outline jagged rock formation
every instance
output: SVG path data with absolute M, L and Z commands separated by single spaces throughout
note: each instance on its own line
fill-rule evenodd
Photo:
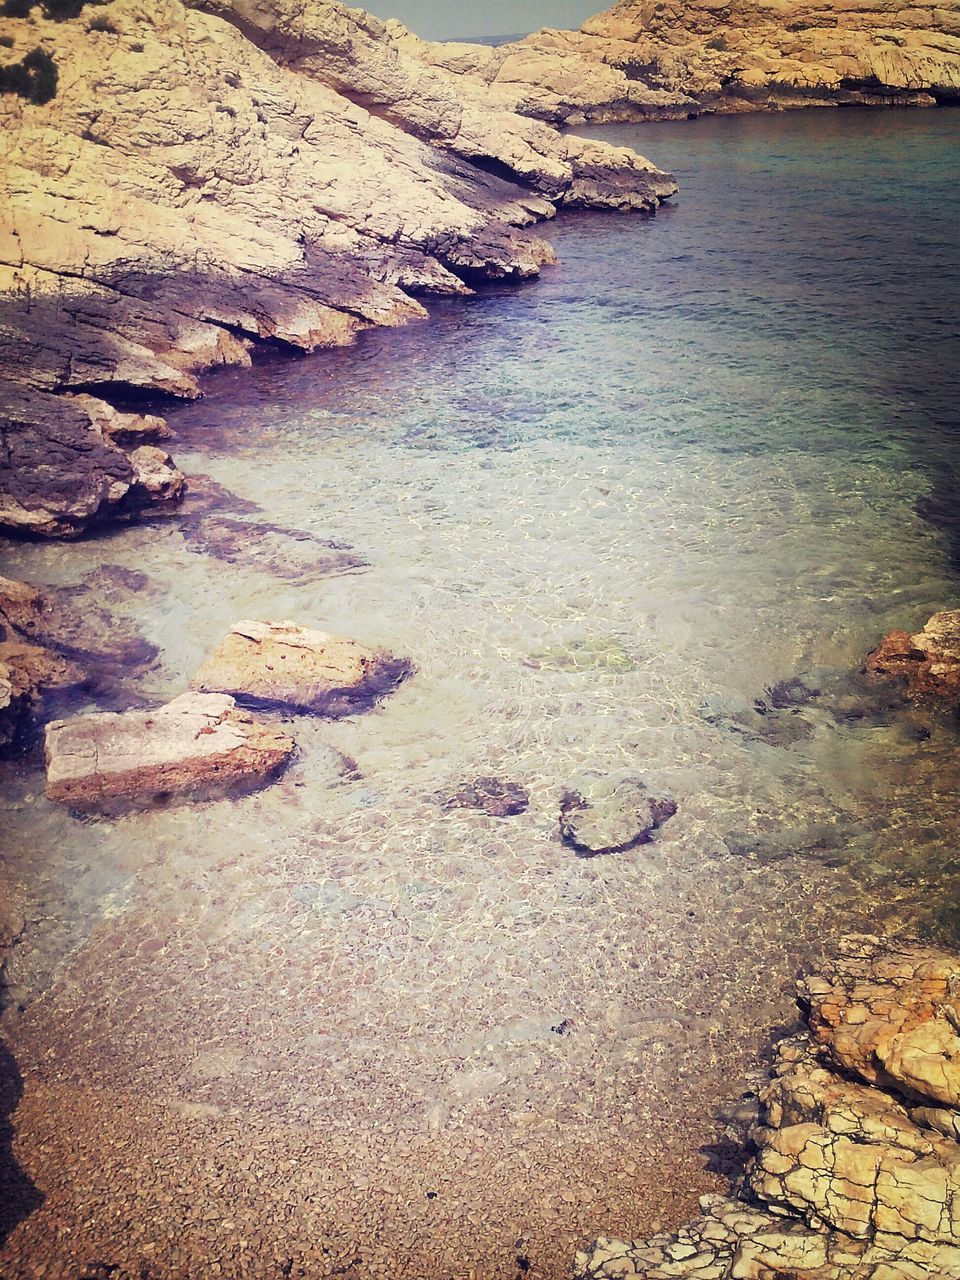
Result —
M 755 1148 L 738 1199 L 704 1198 L 704 1215 L 676 1234 L 633 1244 L 604 1239 L 576 1259 L 576 1280 L 820 1280 L 958 1280 L 960 1269 L 960 1019 L 955 1003 L 960 987 L 960 959 L 933 948 L 858 937 L 846 939 L 836 962 L 800 984 L 800 998 L 807 1005 L 809 1030 L 778 1045 L 772 1080 L 761 1095 L 760 1122 L 751 1134 Z
M 921 631 L 913 635 L 903 631 L 892 631 L 867 658 L 867 669 L 873 676 L 905 680 L 910 694 L 918 697 L 942 699 L 950 703 L 960 704 L 960 609 L 938 613 L 930 618 Z
M 896 0 L 819 0 L 797 4 L 765 4 L 750 0 L 726 4 L 716 0 L 624 0 L 584 24 L 580 32 L 545 30 L 498 49 L 475 45 L 439 45 L 417 40 L 395 23 L 390 32 L 406 53 L 488 87 L 507 108 L 554 122 L 679 118 L 705 111 L 737 111 L 813 105 L 927 105 L 960 97 L 960 12 L 929 0 L 905 7 Z
M 303 351 L 350 342 L 364 326 L 399 324 L 424 313 L 417 293 L 464 294 L 479 280 L 532 277 L 553 256 L 548 244 L 523 230 L 564 204 L 653 210 L 676 184 L 630 151 L 563 137 L 545 125 L 500 110 L 489 95 L 400 55 L 381 24 L 332 1 L 271 6 L 270 24 L 246 1 L 111 0 L 62 23 L 46 20 L 40 7 L 21 19 L 2 19 L 5 63 L 36 47 L 54 56 L 59 74 L 57 96 L 40 106 L 10 93 L 0 95 L 0 162 L 6 191 L 0 229 L 0 526 L 36 535 L 66 535 L 144 500 L 172 500 L 177 482 L 157 453 L 124 452 L 102 425 L 104 402 L 134 392 L 194 397 L 199 373 L 218 364 L 245 364 L 255 343 L 272 340 Z M 69 404 L 61 392 L 82 393 Z

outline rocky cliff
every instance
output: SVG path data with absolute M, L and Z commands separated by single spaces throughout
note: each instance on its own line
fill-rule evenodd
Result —
M 53 21 L 51 5 L 6 4 L 27 16 L 0 19 L 5 89 L 30 57 L 54 68 L 54 84 L 0 93 L 0 164 L 6 196 L 0 218 L 0 527 L 35 534 L 68 536 L 103 518 L 176 499 L 177 481 L 103 429 L 104 403 L 137 395 L 198 396 L 197 375 L 216 365 L 248 363 L 255 345 L 268 342 L 304 350 L 350 342 L 367 325 L 397 325 L 425 313 L 417 294 L 464 294 L 480 280 L 529 278 L 552 256 L 549 244 L 523 230 L 565 205 L 651 211 L 676 188 L 673 180 L 630 151 L 563 137 L 553 128 L 502 109 L 489 93 L 403 55 L 378 21 L 336 3 L 256 5 L 245 0 L 122 0 L 85 6 L 81 0 L 68 20 Z
M 488 88 L 504 107 L 548 121 L 567 122 L 680 118 L 706 111 L 730 112 L 815 105 L 931 105 L 960 98 L 960 7 L 929 0 L 904 5 L 898 0 L 624 0 L 585 24 L 579 32 L 545 30 L 505 46 L 439 45 L 420 41 L 397 24 L 390 24 L 392 37 L 407 54 Z

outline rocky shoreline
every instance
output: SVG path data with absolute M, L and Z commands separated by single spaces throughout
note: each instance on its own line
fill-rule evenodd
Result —
M 744 1136 L 747 1159 L 737 1196 L 703 1198 L 703 1215 L 675 1234 L 629 1243 L 604 1238 L 576 1257 L 575 1280 L 918 1280 L 960 1277 L 960 1220 L 956 1200 L 960 1174 L 960 1080 L 957 1075 L 960 1039 L 955 1001 L 960 984 L 960 960 L 946 952 L 895 939 L 859 936 L 842 940 L 836 961 L 800 982 L 798 992 L 806 1023 L 803 1031 L 778 1043 L 770 1081 L 742 1110 L 746 1116 L 755 1105 L 756 1119 Z
M 530 279 L 553 257 L 549 244 L 526 230 L 566 206 L 651 212 L 677 189 L 674 180 L 631 151 L 562 135 L 549 125 L 506 111 L 485 92 L 400 54 L 379 21 L 338 4 L 277 7 L 269 29 L 247 21 L 243 4 L 111 1 L 57 22 L 36 11 L 3 22 L 9 60 L 34 47 L 55 60 L 59 75 L 56 96 L 39 104 L 10 93 L 0 95 L 4 124 L 0 157 L 9 193 L 0 224 L 0 435 L 0 529 L 20 535 L 66 537 L 154 502 L 175 503 L 183 482 L 155 443 L 125 450 L 109 427 L 114 406 L 144 395 L 192 399 L 199 394 L 198 375 L 221 364 L 246 364 L 263 343 L 303 351 L 351 343 L 369 325 L 398 325 L 426 314 L 418 295 L 465 295 L 481 282 Z M 142 438 L 149 428 L 128 418 L 124 430 Z

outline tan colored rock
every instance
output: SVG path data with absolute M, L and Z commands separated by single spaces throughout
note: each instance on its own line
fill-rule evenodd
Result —
M 274 705 L 331 716 L 342 716 L 366 709 L 410 674 L 411 666 L 407 661 L 349 639 L 286 622 L 243 621 L 236 624 L 190 682 L 193 689 L 228 693 L 251 704 Z
M 567 122 L 679 118 L 705 111 L 731 112 L 858 103 L 869 105 L 928 105 L 960 97 L 960 21 L 955 10 L 930 0 L 904 7 L 898 0 L 803 0 L 790 4 L 745 0 L 722 3 L 717 0 L 624 0 L 586 22 L 578 33 L 545 29 L 514 43 L 496 47 L 428 43 L 392 26 L 394 37 L 405 52 L 495 93 L 506 108 L 546 120 Z
M 921 631 L 913 635 L 902 631 L 891 632 L 867 658 L 867 670 L 876 677 L 905 679 L 910 695 L 942 699 L 951 703 L 960 702 L 960 609 L 938 613 L 932 616 Z
M 867 936 L 845 940 L 840 957 L 820 974 L 800 982 L 801 995 L 809 1001 L 811 1033 L 829 1061 L 871 1083 L 894 1089 L 911 1099 L 960 1107 L 960 1037 L 955 1003 L 960 995 L 960 960 L 938 949 L 892 944 Z
M 58 70 L 57 95 L 43 106 L 0 94 L 0 162 L 7 192 L 0 208 L 0 392 L 0 512 L 0 526 L 39 536 L 68 536 L 109 517 L 136 514 L 148 501 L 173 501 L 177 483 L 157 459 L 133 461 L 116 445 L 143 445 L 146 426 L 88 398 L 89 389 L 124 387 L 187 398 L 199 395 L 198 374 L 221 364 L 249 364 L 251 346 L 265 339 L 306 351 L 349 343 L 370 325 L 395 325 L 426 314 L 415 293 L 467 294 L 479 280 L 528 279 L 554 258 L 549 245 L 526 230 L 565 202 L 650 211 L 677 188 L 672 179 L 629 151 L 563 138 L 555 129 L 505 110 L 497 96 L 400 54 L 381 23 L 331 0 L 266 6 L 230 0 L 112 0 L 64 21 L 49 21 L 39 5 L 25 19 L 5 18 L 0 62 L 17 62 L 33 47 L 52 55 Z
M 216 694 L 186 693 L 159 709 L 95 714 L 51 722 L 46 728 L 46 796 L 80 811 L 107 810 L 174 795 L 196 798 L 226 794 L 235 789 L 260 787 L 273 779 L 289 761 L 295 749 L 294 741 L 271 725 L 257 723 L 252 716 L 238 710 L 232 697 Z
M 771 1082 L 761 1094 L 761 1122 L 750 1133 L 756 1151 L 739 1190 L 744 1198 L 703 1197 L 703 1215 L 673 1234 L 630 1242 L 602 1239 L 576 1256 L 575 1280 L 932 1280 L 960 1280 L 960 1109 L 946 1104 L 913 1106 L 916 1097 L 948 1093 L 959 1048 L 941 1035 L 941 1024 L 960 1022 L 952 1005 L 942 1003 L 953 990 L 960 960 L 938 949 L 865 937 L 846 939 L 836 960 L 800 984 L 801 995 L 809 1004 L 810 1032 L 779 1043 Z
M 1 641 L 0 646 L 0 746 L 8 746 L 15 741 L 30 720 L 39 711 L 44 693 L 71 688 L 83 683 L 86 674 L 76 664 L 42 646 L 14 641 Z

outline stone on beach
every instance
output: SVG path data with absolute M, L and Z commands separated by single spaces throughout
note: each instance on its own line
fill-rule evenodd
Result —
M 92 714 L 49 723 L 46 732 L 47 797 L 77 810 L 96 810 L 178 794 L 207 797 L 230 793 L 234 789 L 259 787 L 274 778 L 291 759 L 296 743 L 273 725 L 259 723 L 237 708 L 233 698 L 225 695 L 189 692 L 156 709 Z
M 381 649 L 365 646 L 352 639 L 337 636 L 289 622 L 244 621 L 238 622 L 192 679 L 192 689 L 228 693 L 245 702 L 261 705 L 274 705 L 336 718 L 366 709 L 411 674 L 411 664 Z
M 867 658 L 867 671 L 876 676 L 905 679 L 910 695 L 945 699 L 949 702 L 960 702 L 960 609 L 934 614 L 920 632 L 912 635 L 904 631 L 892 631 Z
M 672 799 L 652 797 L 642 779 L 630 774 L 606 776 L 596 773 L 583 773 L 568 786 L 561 800 L 560 826 L 562 838 L 584 857 L 624 851 L 636 845 L 649 843 L 662 825 L 676 813 L 677 805 Z

